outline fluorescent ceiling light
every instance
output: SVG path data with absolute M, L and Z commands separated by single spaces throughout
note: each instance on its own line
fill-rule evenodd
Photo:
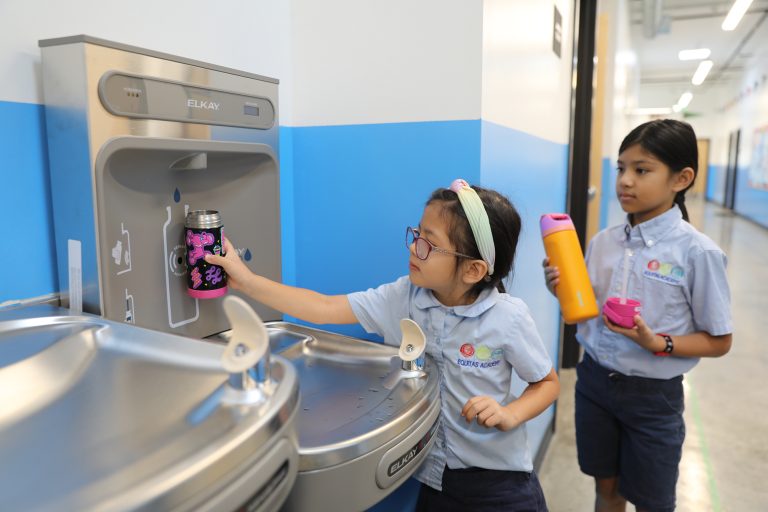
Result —
M 713 61 L 709 60 L 704 60 L 699 63 L 699 65 L 692 78 L 692 85 L 700 85 L 705 79 L 711 69 L 713 65 Z
M 644 108 L 637 108 L 630 111 L 631 114 L 640 116 L 645 115 L 667 115 L 673 112 L 672 108 L 666 107 L 648 107 Z
M 678 112 L 686 108 L 689 104 L 693 96 L 691 92 L 687 91 L 682 94 L 677 103 L 673 108 L 673 112 Z
M 678 55 L 680 61 L 682 61 L 707 59 L 711 53 L 710 49 L 706 48 L 702 48 L 698 49 L 693 49 L 681 50 Z
M 721 26 L 722 30 L 727 31 L 731 31 L 735 29 L 750 6 L 753 0 L 736 0 L 729 11 Z

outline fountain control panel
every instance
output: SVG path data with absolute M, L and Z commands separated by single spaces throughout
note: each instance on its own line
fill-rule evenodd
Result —
M 278 143 L 278 80 L 241 71 L 85 36 L 40 41 L 41 50 L 59 286 L 64 306 L 143 327 L 195 337 L 207 337 L 230 328 L 222 311 L 221 298 L 201 299 L 187 295 L 184 226 L 185 215 L 191 210 L 215 210 L 220 212 L 224 230 L 245 263 L 255 272 L 278 281 L 282 280 Z M 280 320 L 281 314 L 249 299 L 251 305 L 263 320 Z

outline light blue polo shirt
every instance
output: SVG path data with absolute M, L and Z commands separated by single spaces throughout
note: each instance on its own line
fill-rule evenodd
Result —
M 629 222 L 603 230 L 594 237 L 587 250 L 586 257 L 588 271 L 598 302 L 601 307 L 609 296 L 621 296 L 625 251 L 628 256 L 629 275 L 627 297 L 641 302 L 641 315 L 646 323 L 654 332 L 681 335 L 704 330 L 714 336 L 729 334 L 732 330 L 729 287 L 726 277 L 726 256 L 714 242 L 683 219 L 679 208 L 675 206 L 666 212 L 648 221 L 632 227 Z M 667 379 L 686 373 L 698 363 L 699 357 L 657 357 L 625 336 L 610 331 L 604 324 L 602 316 L 578 324 L 577 338 L 591 357 L 604 367 L 629 375 L 661 379 Z
M 469 424 L 459 415 L 466 402 L 474 396 L 488 395 L 504 406 L 517 398 L 512 389 L 512 370 L 525 382 L 538 382 L 549 374 L 552 365 L 525 302 L 494 289 L 484 290 L 472 305 L 449 307 L 442 305 L 429 290 L 414 286 L 406 275 L 393 282 L 368 291 L 349 294 L 348 298 L 355 315 L 366 331 L 379 334 L 388 345 L 400 346 L 402 336 L 399 325 L 401 318 L 412 318 L 422 329 L 427 338 L 426 352 L 434 359 L 440 371 L 441 422 L 436 432 L 435 443 L 415 478 L 440 491 L 445 464 L 452 469 L 470 467 L 531 472 L 533 467 L 524 424 L 508 432 L 479 426 L 475 420 Z

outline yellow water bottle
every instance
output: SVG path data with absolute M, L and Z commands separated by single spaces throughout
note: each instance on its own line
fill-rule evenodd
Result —
M 595 317 L 599 314 L 599 309 L 589 277 L 580 244 L 571 218 L 566 214 L 542 214 L 540 221 L 541 232 L 545 250 L 551 266 L 558 267 L 560 275 L 558 284 L 555 291 L 559 301 L 564 322 L 568 324 L 574 324 Z

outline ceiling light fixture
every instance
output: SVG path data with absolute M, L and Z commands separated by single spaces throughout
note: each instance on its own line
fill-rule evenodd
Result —
M 707 59 L 711 53 L 710 49 L 706 48 L 701 48 L 697 49 L 693 49 L 681 50 L 678 54 L 679 60 L 683 61 L 694 60 L 698 60 Z
M 713 65 L 713 61 L 709 60 L 704 60 L 699 63 L 698 67 L 693 76 L 691 81 L 693 85 L 701 85 L 707 76 Z
M 753 0 L 736 0 L 730 9 L 726 17 L 721 26 L 722 30 L 727 31 L 731 31 L 735 29 L 750 6 Z
M 673 112 L 679 112 L 686 108 L 691 102 L 693 96 L 691 92 L 687 91 L 681 95 L 676 105 L 673 106 Z

